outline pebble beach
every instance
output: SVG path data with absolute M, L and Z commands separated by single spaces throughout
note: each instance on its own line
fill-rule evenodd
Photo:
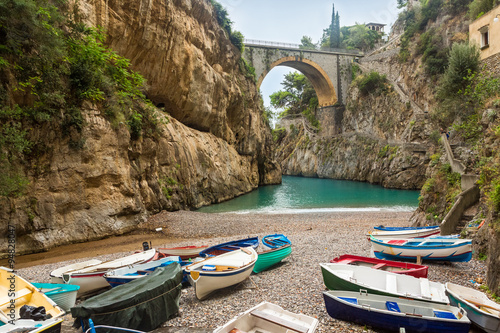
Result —
M 279 233 L 285 234 L 292 242 L 293 253 L 278 265 L 266 271 L 256 274 L 238 285 L 218 291 L 202 302 L 195 298 L 193 287 L 183 287 L 178 316 L 166 322 L 157 332 L 209 332 L 241 313 L 263 301 L 272 302 L 289 311 L 305 314 L 319 319 L 318 332 L 377 332 L 366 327 L 333 319 L 326 313 L 322 293 L 325 289 L 319 265 L 343 254 L 370 256 L 371 246 L 365 234 L 376 226 L 407 226 L 411 212 L 328 212 L 293 214 L 213 214 L 185 211 L 163 212 L 152 217 L 141 226 L 142 233 L 139 237 L 145 241 L 151 240 L 153 247 L 169 247 L 206 244 L 211 245 L 242 238 Z M 469 263 L 423 263 L 429 266 L 428 280 L 444 283 L 451 282 L 470 287 L 474 286 L 472 281 L 486 281 L 486 263 L 473 258 Z M 35 260 L 33 265 L 18 269 L 18 274 L 32 282 L 50 282 L 49 273 L 55 269 L 76 262 L 85 260 L 85 253 L 81 253 L 78 258 L 57 262 L 57 254 L 52 258 L 55 262 L 39 265 Z M 109 260 L 133 253 L 133 251 L 118 252 L 116 248 L 109 246 L 93 256 L 102 260 Z M 63 332 L 82 332 L 71 327 L 73 321 L 70 314 L 65 317 Z M 130 242 L 129 236 L 122 236 L 124 244 Z M 141 248 L 141 242 L 137 242 L 137 251 Z

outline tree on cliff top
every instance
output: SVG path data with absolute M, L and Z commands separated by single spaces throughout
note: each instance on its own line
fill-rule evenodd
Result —
M 228 34 L 228 36 L 233 45 L 235 45 L 242 53 L 244 49 L 244 37 L 242 33 L 236 30 L 232 30 L 232 26 L 233 22 L 229 19 L 229 15 L 227 11 L 221 4 L 214 0 L 209 0 L 214 8 L 217 20 L 219 24 Z

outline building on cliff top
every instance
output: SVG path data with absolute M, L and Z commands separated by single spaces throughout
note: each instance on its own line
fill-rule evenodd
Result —
M 475 44 L 480 47 L 480 59 L 486 62 L 491 57 L 498 59 L 493 62 L 498 63 L 500 48 L 500 6 L 497 6 L 474 21 L 469 26 L 469 42 Z
M 384 24 L 369 22 L 371 23 L 367 23 L 366 26 L 367 27 L 371 30 L 372 30 L 383 33 L 384 32 L 384 28 L 386 24 Z

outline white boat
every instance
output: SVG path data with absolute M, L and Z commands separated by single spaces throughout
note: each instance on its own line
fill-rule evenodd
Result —
M 422 260 L 446 261 L 455 262 L 462 262 L 469 261 L 472 257 L 472 241 L 469 239 L 445 238 L 441 237 L 434 238 L 430 237 L 425 238 L 403 239 L 377 239 L 372 235 L 370 238 L 374 254 L 378 259 L 394 260 L 413 261 L 418 260 L 418 256 Z
M 403 329 L 408 332 L 445 333 L 469 333 L 470 322 L 464 310 L 453 306 L 385 296 L 369 294 L 365 292 L 339 291 L 325 291 L 323 295 L 327 312 L 333 318 L 348 321 L 381 329 L 385 332 L 397 332 Z
M 174 262 L 180 263 L 181 260 L 179 256 L 171 256 L 156 260 L 150 261 L 146 263 L 138 264 L 131 265 L 108 271 L 104 275 L 104 277 L 109 284 L 113 287 L 127 283 L 132 281 L 136 279 L 146 277 L 149 273 L 153 272 L 157 268 L 166 266 Z
M 371 231 L 367 234 L 368 238 L 371 235 L 378 239 L 405 239 L 425 237 L 429 237 L 435 235 L 440 235 L 440 230 L 438 226 L 435 227 L 417 228 L 406 229 L 384 230 L 375 230 Z
M 407 275 L 403 275 L 385 271 L 375 270 L 370 267 L 336 263 L 320 264 L 325 285 L 329 290 L 336 290 L 355 291 L 366 290 L 368 293 L 396 297 L 401 297 L 443 304 L 448 304 L 449 300 L 445 292 L 444 284 L 436 282 L 430 281 L 426 278 L 417 278 Z
M 90 265 L 87 263 L 84 268 L 77 268 L 76 270 L 74 265 L 69 265 L 53 271 L 50 274 L 53 283 L 64 283 L 68 284 L 79 285 L 78 296 L 80 296 L 109 286 L 103 275 L 110 270 L 130 265 L 151 261 L 155 256 L 156 252 L 155 248 L 150 250 L 144 251 L 114 260 L 102 262 L 95 265 Z
M 445 286 L 451 304 L 463 308 L 467 313 L 467 315 L 471 321 L 483 330 L 490 333 L 500 332 L 500 304 L 497 303 L 491 300 L 481 291 L 447 282 Z
M 57 306 L 55 302 L 42 293 L 30 283 L 16 274 L 10 269 L 0 266 L 0 326 L 7 324 L 14 324 L 21 318 L 20 309 L 25 305 L 36 307 L 44 306 L 46 315 L 52 318 L 60 318 L 65 315 L 65 311 L 58 306 Z
M 305 333 L 314 333 L 318 325 L 318 319 L 302 314 L 298 314 L 287 311 L 275 304 L 267 302 L 262 302 L 256 306 L 242 313 L 222 326 L 214 330 L 213 333 L 229 333 L 240 332 L 255 333 L 259 332 L 266 333 L 290 333 L 294 332 Z
M 217 290 L 240 283 L 250 276 L 258 256 L 255 250 L 251 247 L 246 247 L 200 261 L 184 267 L 184 269 L 188 274 L 189 281 L 194 287 L 196 297 L 201 300 L 205 299 L 213 292 Z

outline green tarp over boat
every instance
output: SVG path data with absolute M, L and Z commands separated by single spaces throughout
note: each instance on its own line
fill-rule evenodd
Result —
M 182 270 L 178 263 L 173 263 L 165 267 L 158 268 L 150 275 L 119 286 L 89 299 L 75 307 L 71 308 L 72 315 L 75 320 L 74 327 L 81 327 L 81 318 L 87 326 L 89 317 L 97 325 L 103 325 L 134 329 L 144 331 L 151 331 L 178 313 L 181 290 Z M 99 333 L 116 331 L 111 329 L 107 331 L 99 328 Z

